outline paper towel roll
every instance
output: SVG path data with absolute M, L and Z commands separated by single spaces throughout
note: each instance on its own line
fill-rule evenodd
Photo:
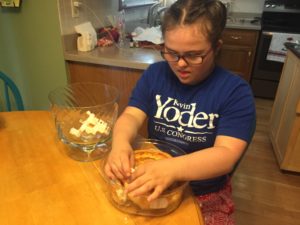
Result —
M 78 37 L 77 42 L 77 47 L 79 51 L 90 51 L 94 49 L 96 47 L 97 43 L 97 35 L 95 30 L 90 22 L 87 22 L 77 25 L 74 27 L 76 32 L 80 34 L 81 36 Z

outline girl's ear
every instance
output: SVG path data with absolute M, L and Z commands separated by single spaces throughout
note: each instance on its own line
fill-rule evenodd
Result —
M 215 55 L 219 55 L 218 54 L 223 44 L 223 40 L 221 39 L 219 39 L 216 45 L 215 50 Z

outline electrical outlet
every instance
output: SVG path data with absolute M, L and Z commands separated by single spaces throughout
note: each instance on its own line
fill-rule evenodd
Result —
M 79 16 L 79 7 L 74 5 L 74 2 L 78 2 L 80 0 L 71 0 L 71 7 L 72 17 L 74 18 L 78 18 Z

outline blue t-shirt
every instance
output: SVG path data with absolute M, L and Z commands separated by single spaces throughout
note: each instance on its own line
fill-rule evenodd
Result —
M 255 121 L 255 104 L 251 89 L 245 80 L 220 67 L 216 66 L 211 74 L 203 81 L 196 85 L 186 85 L 181 83 L 171 69 L 167 62 L 159 62 L 151 65 L 143 74 L 133 91 L 129 102 L 129 106 L 134 106 L 144 111 L 148 117 L 148 128 L 149 138 L 163 140 L 176 145 L 188 153 L 211 147 L 213 146 L 217 135 L 224 135 L 242 139 L 249 143 L 252 137 Z M 226 175 L 207 180 L 195 181 L 190 182 L 192 189 L 196 195 L 204 194 L 216 191 L 223 187 L 226 181 Z

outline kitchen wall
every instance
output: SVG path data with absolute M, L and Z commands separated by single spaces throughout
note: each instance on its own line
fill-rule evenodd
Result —
M 60 19 L 61 34 L 65 35 L 75 33 L 74 26 L 85 22 L 90 21 L 95 28 L 101 27 L 105 25 L 111 24 L 107 17 L 109 15 L 116 15 L 118 11 L 118 0 L 80 0 L 81 4 L 79 8 L 79 17 L 73 18 L 71 12 L 71 5 L 70 0 L 58 0 L 58 7 L 59 11 Z
M 57 5 L 56 1 L 49 1 L 31 0 L 22 2 L 21 8 L 0 8 L 0 69 L 11 76 L 18 86 L 22 94 L 26 110 L 40 110 L 49 108 L 48 97 L 48 92 L 58 86 L 66 84 L 66 70 L 63 57 L 63 53 L 60 35 Z
M 59 10 L 61 26 L 61 34 L 64 35 L 71 34 L 75 33 L 74 26 L 87 21 L 91 21 L 93 26 L 96 28 L 101 27 L 105 25 L 111 24 L 106 16 L 117 15 L 119 7 L 118 6 L 118 0 L 80 0 L 82 4 L 79 9 L 80 15 L 78 18 L 72 18 L 71 13 L 71 7 L 70 0 L 58 0 L 59 6 Z M 261 13 L 262 11 L 264 0 L 223 0 L 226 1 L 233 1 L 232 11 L 235 12 Z M 126 9 L 126 21 L 129 22 L 127 27 L 127 31 L 132 31 L 136 26 L 141 25 L 146 21 L 148 7 L 137 7 L 139 8 Z
M 232 11 L 235 12 L 239 12 L 256 13 L 262 13 L 264 2 L 266 0 L 233 0 L 233 4 Z
M 79 17 L 73 18 L 71 12 L 71 7 L 70 0 L 58 0 L 58 6 L 60 18 L 60 22 L 61 32 L 62 35 L 66 35 L 75 33 L 74 26 L 88 21 L 92 23 L 93 27 L 97 28 L 109 25 L 112 25 L 110 18 L 118 15 L 119 7 L 119 0 L 79 0 L 82 4 L 79 8 Z M 130 21 L 135 20 L 144 19 L 144 23 L 147 15 L 147 11 L 148 7 L 140 7 L 126 10 L 126 21 Z

